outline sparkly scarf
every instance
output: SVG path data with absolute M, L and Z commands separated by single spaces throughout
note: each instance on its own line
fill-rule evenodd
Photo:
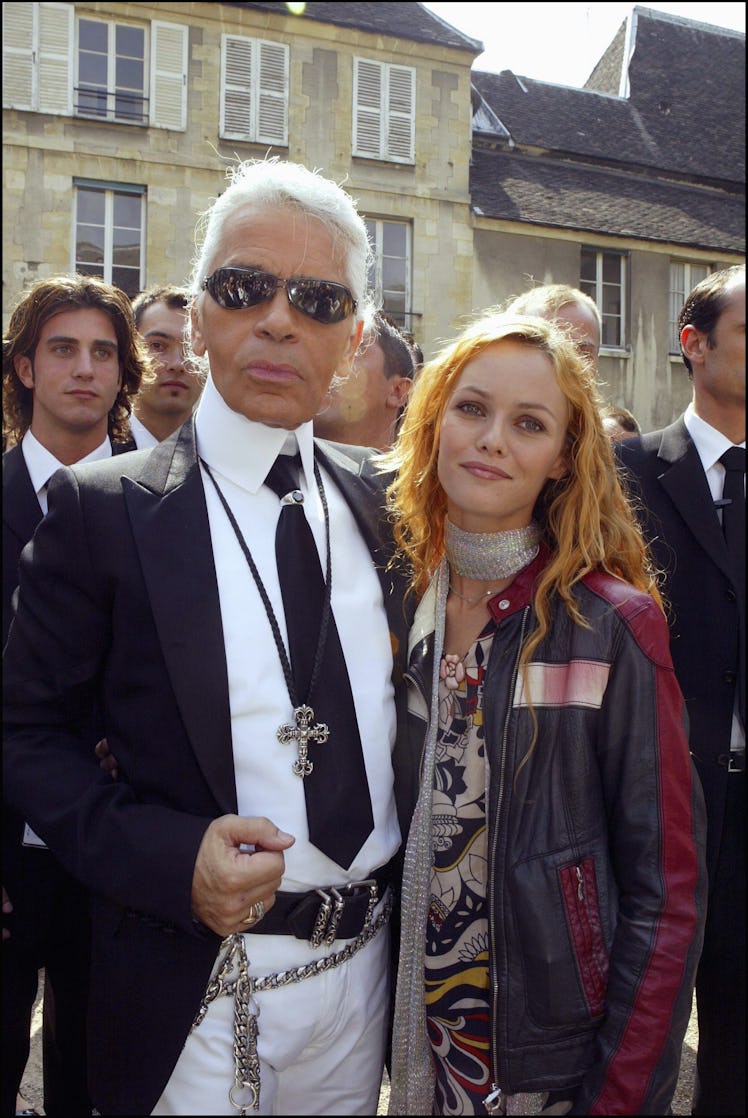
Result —
M 441 563 L 434 581 L 421 604 L 422 608 L 435 604 L 435 641 L 430 714 L 422 767 L 421 785 L 408 836 L 403 872 L 401 925 L 406 931 L 402 938 L 396 990 L 389 1115 L 432 1115 L 435 1082 L 431 1048 L 427 1032 L 425 1004 L 425 949 L 432 866 L 432 809 L 438 717 L 439 671 L 443 646 L 447 596 L 449 585 L 449 568 L 445 558 Z
M 490 533 L 477 533 L 465 532 L 447 519 L 445 533 L 445 553 L 450 566 L 457 574 L 473 580 L 496 581 L 513 576 L 529 564 L 538 553 L 541 531 L 538 523 L 532 522 L 526 527 Z

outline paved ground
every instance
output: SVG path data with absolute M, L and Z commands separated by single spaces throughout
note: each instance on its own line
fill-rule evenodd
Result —
M 690 1115 L 690 1103 L 693 1084 L 695 1054 L 697 1045 L 698 1036 L 695 1007 L 694 1006 L 683 1047 L 681 1069 L 672 1108 L 673 1115 Z M 41 1049 L 40 1040 L 41 1018 L 41 996 L 37 1000 L 32 1025 L 32 1040 L 31 1053 L 22 1085 L 23 1094 L 39 1113 L 43 1114 L 43 1095 L 41 1075 Z M 377 1115 L 386 1115 L 389 1091 L 386 1081 L 383 1085 Z

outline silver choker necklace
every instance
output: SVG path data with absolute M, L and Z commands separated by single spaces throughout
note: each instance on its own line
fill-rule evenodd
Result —
M 450 568 L 462 577 L 479 581 L 495 581 L 515 575 L 532 561 L 538 553 L 541 529 L 534 521 L 527 527 L 490 533 L 467 533 L 447 519 L 445 537 L 445 552 Z

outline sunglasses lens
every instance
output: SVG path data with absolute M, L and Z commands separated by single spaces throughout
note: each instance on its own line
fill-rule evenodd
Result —
M 252 307 L 272 297 L 277 286 L 276 278 L 263 272 L 227 268 L 218 270 L 205 281 L 206 288 L 219 305 L 227 309 L 238 309 Z
M 288 297 L 292 304 L 305 314 L 323 324 L 334 324 L 341 321 L 353 312 L 356 305 L 350 293 L 344 286 L 336 283 L 310 279 L 290 280 L 287 285 Z
M 205 279 L 203 285 L 217 303 L 225 309 L 251 308 L 271 299 L 283 281 L 270 273 L 238 268 L 221 268 Z M 329 281 L 300 278 L 287 280 L 284 285 L 290 303 L 301 312 L 322 324 L 333 324 L 341 321 L 356 310 L 356 302 L 346 286 Z

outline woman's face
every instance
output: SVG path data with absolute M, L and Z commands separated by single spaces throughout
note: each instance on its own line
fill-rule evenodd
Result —
M 446 494 L 449 520 L 467 532 L 488 532 L 525 527 L 530 523 L 535 503 L 547 479 L 558 479 L 567 472 L 564 452 L 569 413 L 567 401 L 559 388 L 551 361 L 540 349 L 511 338 L 491 344 L 464 367 L 445 409 L 440 435 L 437 467 L 439 480 Z

